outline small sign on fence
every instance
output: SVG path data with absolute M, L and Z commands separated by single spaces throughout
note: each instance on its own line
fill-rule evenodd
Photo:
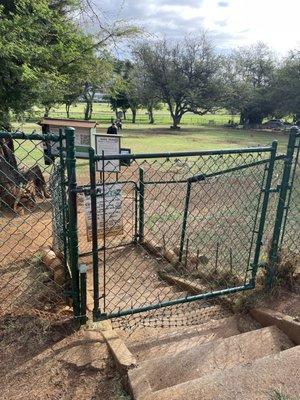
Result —
M 105 231 L 105 236 L 116 236 L 123 233 L 122 208 L 122 184 L 114 183 L 116 184 L 105 184 L 103 189 L 103 185 L 97 185 L 97 192 L 96 203 L 97 205 L 97 236 L 102 239 Z M 92 240 L 92 220 L 91 199 L 91 195 L 85 195 L 85 210 L 87 233 L 88 242 Z
M 111 135 L 105 134 L 103 135 L 95 135 L 95 151 L 97 155 L 101 156 L 103 151 L 105 155 L 120 155 L 120 149 L 121 137 L 118 135 Z M 105 160 L 103 169 L 103 162 L 98 160 L 97 164 L 97 170 L 100 171 L 111 172 L 120 172 L 120 160 Z

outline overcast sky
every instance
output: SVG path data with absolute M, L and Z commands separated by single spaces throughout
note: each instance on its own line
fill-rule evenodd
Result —
M 182 37 L 188 33 L 196 33 L 203 29 L 211 31 L 220 48 L 226 49 L 237 46 L 250 44 L 259 41 L 264 41 L 278 52 L 284 54 L 290 49 L 300 46 L 300 0 L 225 0 L 221 1 L 215 0 L 94 0 L 101 8 L 107 18 L 125 19 L 142 26 L 155 37 L 165 36 L 175 38 Z

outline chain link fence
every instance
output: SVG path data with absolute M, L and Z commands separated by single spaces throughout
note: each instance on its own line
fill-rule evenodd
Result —
M 88 309 L 92 310 L 96 297 L 102 313 L 118 315 L 121 310 L 132 310 L 155 304 L 188 298 L 189 294 L 210 293 L 251 284 L 257 266 L 252 264 L 258 249 L 260 224 L 271 150 L 269 149 L 220 152 L 184 153 L 177 155 L 148 155 L 120 161 L 122 165 L 118 174 L 96 172 L 97 235 L 98 281 L 93 274 L 93 237 L 88 216 L 91 210 L 91 179 L 88 160 L 77 160 L 77 207 L 79 250 L 79 264 L 87 264 Z M 67 264 L 68 222 L 66 214 L 67 190 L 63 159 L 46 166 L 42 137 L 1 134 L 0 139 L 0 266 L 0 300 L 2 313 L 24 311 L 50 312 L 54 319 L 65 307 L 66 273 L 59 282 L 43 260 L 43 249 L 47 246 L 57 249 Z M 226 313 L 217 301 L 204 299 L 199 302 L 178 304 L 171 307 L 149 311 L 135 317 L 116 318 L 114 323 L 127 328 L 138 322 L 145 326 L 194 324 L 212 318 L 222 318 Z M 282 235 L 282 248 L 299 255 L 300 182 L 299 151 L 297 146 L 290 185 L 294 187 L 288 197 L 288 211 Z M 281 183 L 285 157 L 276 157 L 260 260 L 267 261 L 269 248 L 272 237 L 279 195 L 276 189 Z
M 55 280 L 53 272 L 44 262 L 44 248 L 53 246 L 53 212 L 57 207 L 51 188 L 55 180 L 54 165 L 45 165 L 43 142 L 38 139 L 38 135 L 31 135 L 32 140 L 21 133 L 12 134 L 0 133 L 0 140 L 0 275 L 0 301 L 1 313 L 38 313 L 42 315 L 50 312 L 55 321 L 58 312 L 65 304 L 63 280 Z

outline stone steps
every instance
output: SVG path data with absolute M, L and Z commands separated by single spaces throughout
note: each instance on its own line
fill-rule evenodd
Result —
M 248 363 L 239 364 L 232 368 L 226 369 L 205 375 L 200 378 L 186 382 L 151 393 L 149 396 L 135 397 L 136 399 L 159 400 L 232 400 L 270 400 L 275 390 L 286 396 L 281 398 L 295 399 L 299 399 L 300 387 L 300 381 L 299 377 L 300 365 L 300 345 L 275 354 L 271 354 Z
M 146 391 L 150 394 L 170 387 L 177 386 L 185 382 L 201 378 L 203 376 L 234 367 L 240 364 L 246 364 L 253 361 L 287 349 L 293 347 L 293 343 L 288 339 L 286 335 L 277 328 L 273 326 L 265 328 L 214 340 L 196 346 L 191 344 L 189 348 L 187 347 L 174 354 L 154 359 L 150 359 L 140 363 L 138 368 L 134 369 L 129 372 L 130 385 L 134 388 L 135 397 L 139 399 L 144 397 Z
M 144 340 L 137 342 L 132 340 L 127 342 L 126 344 L 129 349 L 135 356 L 139 362 L 153 359 L 164 356 L 170 356 L 211 341 L 236 335 L 240 333 L 239 326 L 239 321 L 237 317 L 233 316 L 225 318 L 211 321 L 200 325 L 178 328 L 172 332 L 163 334 L 159 334 L 153 337 L 149 340 Z

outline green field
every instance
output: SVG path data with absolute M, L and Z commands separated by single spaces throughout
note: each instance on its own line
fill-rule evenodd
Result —
M 228 123 L 229 119 L 234 119 L 236 123 L 240 120 L 238 115 L 232 116 L 224 110 L 219 112 L 216 114 L 209 114 L 201 116 L 190 113 L 185 114 L 182 119 L 181 124 L 186 125 L 223 125 Z M 102 123 L 109 123 L 112 117 L 115 118 L 115 112 L 111 110 L 109 104 L 105 103 L 94 103 L 93 108 L 93 114 L 92 119 Z M 169 125 L 173 123 L 167 108 L 164 105 L 161 110 L 155 110 L 154 112 L 155 124 Z M 80 119 L 84 119 L 84 103 L 79 103 L 71 107 L 70 112 L 70 118 Z M 147 112 L 144 108 L 137 111 L 136 123 L 141 124 L 147 124 L 149 121 Z M 60 106 L 51 110 L 49 116 L 51 117 L 66 118 L 65 106 Z M 32 120 L 41 118 L 43 114 L 43 109 L 35 109 Z M 125 124 L 131 124 L 132 113 L 129 109 L 126 114 L 126 120 L 124 120 Z
M 270 144 L 273 140 L 277 140 L 279 144 L 279 151 L 284 151 L 287 143 L 288 135 L 280 132 L 269 132 L 248 130 L 228 129 L 220 127 L 204 127 L 185 126 L 179 131 L 175 132 L 162 125 L 154 126 L 136 124 L 127 126 L 125 124 L 122 133 L 122 146 L 131 148 L 133 153 L 163 152 L 182 151 L 189 151 L 215 149 L 232 148 L 247 147 Z M 26 123 L 15 125 L 16 128 L 29 132 L 35 131 L 40 132 L 39 125 Z M 107 124 L 100 124 L 96 131 L 104 133 L 107 127 Z

